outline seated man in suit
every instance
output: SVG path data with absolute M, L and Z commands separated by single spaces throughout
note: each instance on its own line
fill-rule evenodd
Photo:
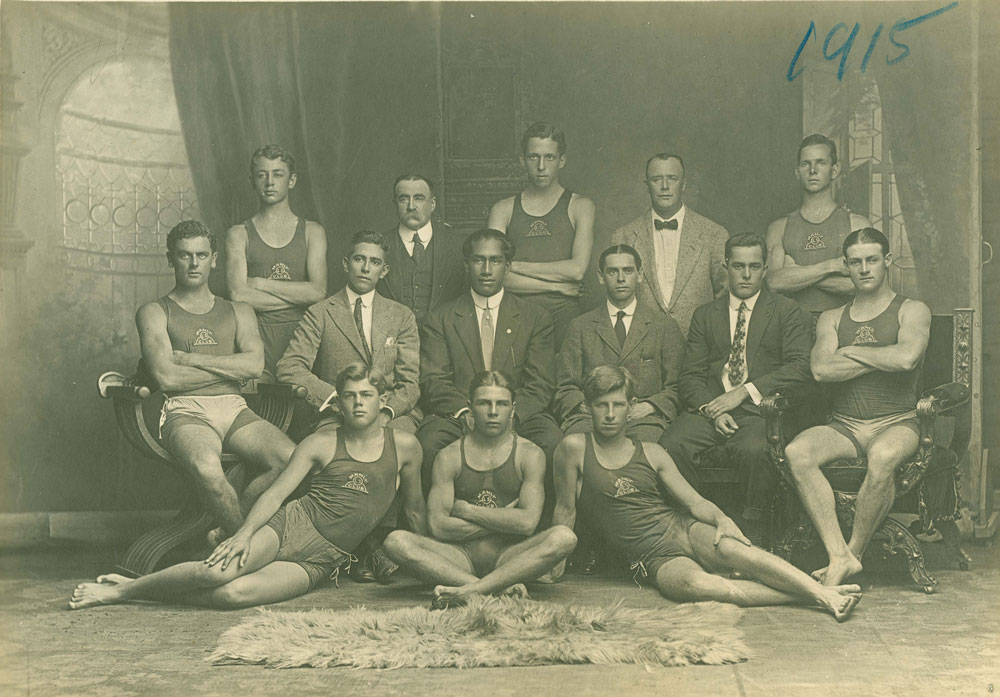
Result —
M 394 185 L 394 195 L 399 223 L 397 228 L 386 233 L 384 239 L 387 252 L 386 262 L 392 271 L 379 281 L 377 289 L 381 295 L 409 307 L 413 312 L 419 327 L 428 312 L 457 297 L 467 290 L 466 275 L 461 253 L 462 234 L 451 230 L 449 226 L 439 221 L 432 222 L 431 217 L 436 208 L 436 199 L 432 182 L 421 174 L 403 174 L 398 177 Z
M 339 425 L 343 421 L 334 401 L 329 399 L 336 392 L 332 384 L 336 375 L 348 365 L 360 362 L 371 366 L 386 376 L 390 388 L 381 419 L 393 428 L 415 433 L 420 414 L 413 414 L 419 396 L 419 337 L 413 313 L 401 304 L 383 297 L 376 292 L 376 285 L 389 271 L 383 237 L 378 232 L 360 231 L 354 235 L 349 253 L 342 261 L 348 284 L 338 292 L 308 309 L 278 365 L 279 382 L 305 386 L 307 391 L 306 401 L 320 409 L 325 403 L 332 409 L 328 415 L 321 414 L 317 428 Z
M 548 461 L 563 435 L 548 411 L 554 392 L 553 320 L 543 308 L 504 292 L 504 279 L 514 255 L 514 246 L 503 232 L 483 228 L 469 235 L 463 242 L 463 252 L 471 291 L 429 313 L 422 327 L 420 383 L 424 410 L 427 415 L 417 434 L 424 451 L 424 491 L 430 490 L 432 464 L 439 450 L 462 435 L 465 424 L 462 418 L 468 410 L 469 388 L 475 375 L 484 370 L 505 372 L 518 396 L 514 414 L 515 431 L 542 448 Z M 546 483 L 551 494 L 551 476 Z
M 385 542 L 386 552 L 403 568 L 435 585 L 432 608 L 464 604 L 470 596 L 502 593 L 528 597 L 523 583 L 533 581 L 570 554 L 577 540 L 571 530 L 557 525 L 533 535 L 543 511 L 546 456 L 535 444 L 513 433 L 514 393 L 506 376 L 496 371 L 482 371 L 471 380 L 469 399 L 471 431 L 439 452 L 435 460 L 428 503 L 429 537 L 401 530 L 390 533 Z
M 686 361 L 679 379 L 681 394 L 690 411 L 678 416 L 659 441 L 680 467 L 691 468 L 703 450 L 722 444 L 740 468 L 744 489 L 743 527 L 754 544 L 762 542 L 762 519 L 769 508 L 777 475 L 765 459 L 765 423 L 758 406 L 764 394 L 809 384 L 808 359 L 810 347 L 809 317 L 794 301 L 761 288 L 766 271 L 766 249 L 760 236 L 743 232 L 726 240 L 725 253 L 730 292 L 695 310 L 688 336 Z
M 681 408 L 677 384 L 685 349 L 685 340 L 676 320 L 645 304 L 635 295 L 643 263 L 637 251 L 628 245 L 612 245 L 599 256 L 599 276 L 606 292 L 607 302 L 593 310 L 572 320 L 565 342 L 557 357 L 558 384 L 554 410 L 564 433 L 586 432 L 592 430 L 592 420 L 587 412 L 582 387 L 584 377 L 596 366 L 613 365 L 627 368 L 637 379 L 636 387 L 638 402 L 630 414 L 628 433 L 644 441 L 656 442 Z
M 862 570 L 861 558 L 872 536 L 889 511 L 895 498 L 895 469 L 916 451 L 920 426 L 915 412 L 922 363 L 929 339 L 931 315 L 928 305 L 893 292 L 887 280 L 891 259 L 887 237 L 874 228 L 864 228 L 847 235 L 842 250 L 856 294 L 845 306 L 825 311 L 820 317 L 810 363 L 815 380 L 832 385 L 832 420 L 827 424 L 805 430 L 789 443 L 785 452 L 802 501 L 829 555 L 829 566 L 814 573 L 825 585 L 836 585 Z M 823 464 L 840 459 L 867 456 L 867 474 L 859 491 L 850 542 L 845 541 L 838 522 L 832 488 L 820 469 Z
M 681 156 L 671 153 L 658 153 L 646 162 L 645 180 L 652 207 L 633 221 L 615 230 L 611 236 L 611 244 L 626 244 L 636 249 L 645 262 L 638 292 L 641 302 L 671 315 L 683 331 L 687 331 L 694 309 L 725 292 L 724 244 L 729 235 L 726 229 L 687 207 L 683 201 L 685 186 L 685 169 Z

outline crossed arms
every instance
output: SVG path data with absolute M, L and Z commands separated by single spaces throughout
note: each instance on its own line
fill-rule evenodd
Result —
M 318 223 L 307 221 L 305 230 L 307 250 L 306 259 L 306 270 L 308 281 L 287 281 L 248 276 L 247 252 L 248 238 L 246 229 L 242 224 L 234 226 L 227 232 L 226 241 L 227 262 L 226 267 L 226 280 L 231 299 L 246 302 L 258 311 L 275 310 L 310 305 L 326 298 L 327 282 L 326 249 L 327 245 L 325 232 Z

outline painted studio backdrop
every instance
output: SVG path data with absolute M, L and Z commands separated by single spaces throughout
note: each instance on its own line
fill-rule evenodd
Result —
M 0 512 L 176 509 L 184 491 L 174 474 L 138 457 L 117 431 L 110 404 L 99 400 L 93 383 L 100 371 L 134 369 L 138 356 L 134 309 L 170 290 L 174 280 L 164 257 L 166 232 L 182 218 L 200 218 L 219 234 L 256 210 L 248 175 L 248 156 L 259 144 L 278 142 L 296 153 L 300 178 L 291 200 L 297 213 L 320 222 L 330 235 L 330 292 L 340 287 L 343 241 L 360 228 L 385 230 L 396 224 L 390 186 L 399 172 L 420 170 L 441 183 L 437 212 L 455 227 L 480 227 L 492 202 L 523 187 L 517 141 L 524 126 L 540 118 L 562 126 L 568 138 L 567 187 L 593 198 L 598 210 L 596 251 L 603 248 L 610 231 L 648 207 L 642 165 L 652 152 L 679 151 L 687 163 L 688 204 L 734 231 L 758 231 L 799 204 L 793 170 L 800 137 L 818 130 L 839 142 L 843 167 L 837 197 L 889 235 L 895 257 L 892 285 L 943 313 L 977 303 L 980 186 L 974 158 L 980 84 L 990 83 L 969 38 L 977 33 L 972 3 L 713 3 L 399 4 L 25 3 L 3 2 L 3 374 Z M 985 422 L 997 423 L 995 367 L 985 363 Z M 983 165 L 982 207 L 996 209 L 996 170 Z M 945 7 L 950 8 L 923 23 L 899 29 L 899 22 Z M 997 290 L 986 274 L 986 316 Z M 985 326 L 986 353 L 1000 342 Z M 983 223 L 982 235 L 996 239 L 996 223 Z M 221 268 L 212 286 L 222 292 Z

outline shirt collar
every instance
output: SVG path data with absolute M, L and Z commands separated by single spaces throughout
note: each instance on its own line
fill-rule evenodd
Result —
M 617 318 L 617 315 L 620 310 L 624 311 L 626 317 L 631 317 L 634 315 L 637 305 L 637 298 L 633 298 L 630 304 L 624 308 L 619 308 L 611 303 L 610 301 L 607 301 L 607 307 L 609 315 L 614 322 Z
M 376 291 L 374 289 L 363 295 L 360 295 L 354 292 L 349 286 L 345 286 L 349 304 L 352 309 L 360 296 L 362 302 L 362 306 L 369 309 L 372 305 L 374 295 Z
M 654 221 L 659 220 L 663 221 L 673 219 L 677 221 L 678 225 L 678 230 L 680 230 L 683 226 L 686 210 L 686 204 L 682 204 L 682 205 L 676 214 L 670 218 L 663 218 L 652 208 L 652 218 Z
M 404 225 L 400 224 L 398 230 L 401 240 L 405 243 L 409 244 L 413 242 L 414 235 L 418 235 L 425 247 L 426 247 L 432 237 L 433 232 L 431 220 L 418 230 L 414 231 Z
M 501 288 L 497 293 L 487 298 L 478 294 L 474 290 L 470 290 L 475 306 L 479 309 L 483 310 L 487 308 L 491 309 L 496 309 L 502 301 L 504 295 L 505 289 Z
M 749 311 L 753 311 L 755 305 L 760 295 L 760 289 L 758 292 L 749 298 L 745 299 L 741 299 L 730 292 L 729 297 L 729 309 L 733 311 L 738 311 L 741 302 L 745 302 Z

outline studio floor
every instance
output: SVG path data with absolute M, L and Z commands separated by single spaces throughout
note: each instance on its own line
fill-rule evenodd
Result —
M 0 694 L 9 697 L 60 695 L 126 696 L 191 695 L 334 695 L 483 696 L 682 695 L 740 696 L 847 695 L 990 695 L 1000 688 L 1000 546 L 988 547 L 969 543 L 966 548 L 975 561 L 971 572 L 950 569 L 939 544 L 924 544 L 931 572 L 939 579 L 938 593 L 928 596 L 906 583 L 909 578 L 887 562 L 861 578 L 866 594 L 849 622 L 839 625 L 820 611 L 789 607 L 746 609 L 739 625 L 754 656 L 745 663 L 722 667 L 648 668 L 640 666 L 563 666 L 495 669 L 407 669 L 388 671 L 341 669 L 269 669 L 257 666 L 212 666 L 204 660 L 223 632 L 256 610 L 222 612 L 145 603 L 68 612 L 65 603 L 75 584 L 112 569 L 113 549 L 52 545 L 31 553 L 0 553 Z M 429 589 L 401 577 L 389 586 L 359 585 L 347 580 L 274 607 L 279 609 L 344 608 L 359 605 L 393 607 L 429 602 Z M 632 607 L 661 607 L 667 602 L 650 590 L 640 590 L 626 577 L 608 573 L 595 577 L 570 576 L 558 586 L 533 586 L 532 597 L 548 601 L 599 604 L 621 599 Z

